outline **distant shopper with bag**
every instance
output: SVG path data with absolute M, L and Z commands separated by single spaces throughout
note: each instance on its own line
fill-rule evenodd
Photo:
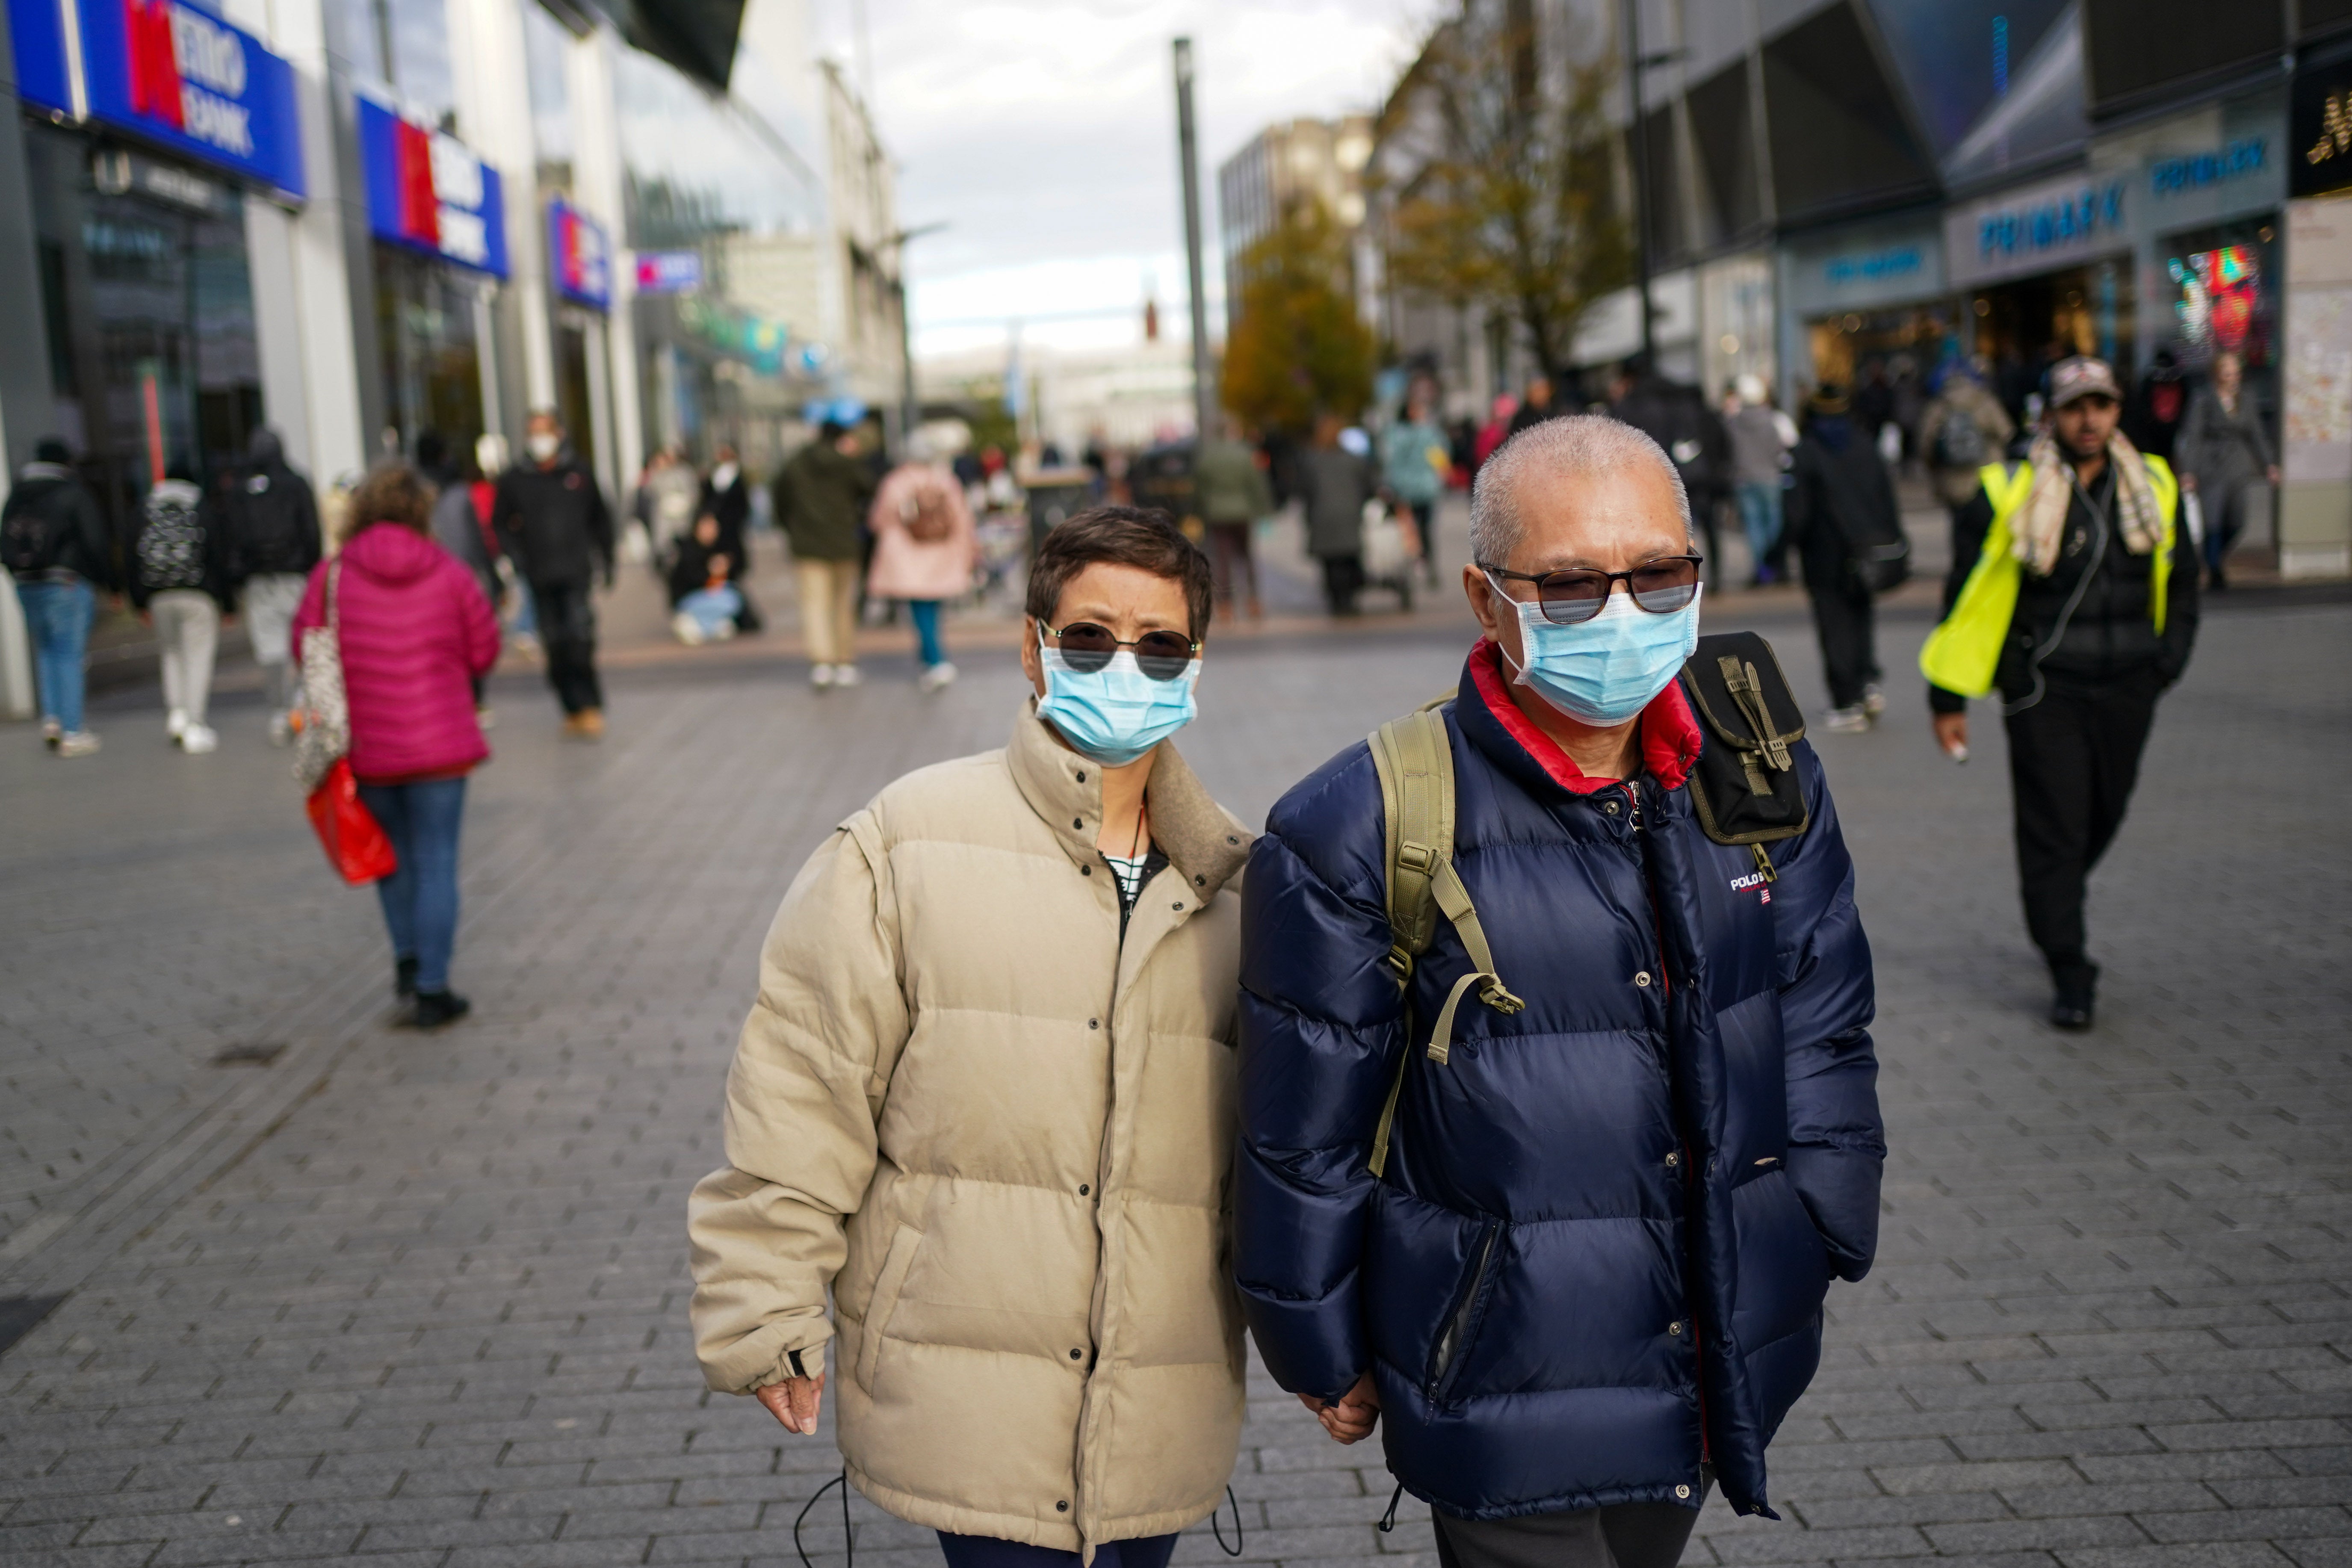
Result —
M 450 989 L 449 971 L 457 916 L 457 853 L 467 773 L 490 754 L 475 716 L 472 681 L 494 666 L 500 647 L 496 619 L 471 574 L 430 537 L 434 489 L 408 464 L 390 463 L 373 470 L 350 499 L 353 532 L 337 558 L 314 570 L 293 627 L 298 648 L 305 630 L 330 625 L 331 606 L 349 718 L 349 760 L 362 799 L 392 842 L 397 868 L 376 885 L 395 957 L 395 992 L 406 1005 L 401 1024 L 432 1029 L 465 1015 L 470 1004 Z
M 248 466 L 227 485 L 219 501 L 227 540 L 231 582 L 237 591 L 254 657 L 262 668 L 273 743 L 285 744 L 291 735 L 289 714 L 294 706 L 296 684 L 289 626 L 311 571 L 322 557 L 322 534 L 317 500 L 308 479 L 286 464 L 278 434 L 266 427 L 254 430 L 247 447 Z
M 36 443 L 36 460 L 22 468 L 0 513 L 0 561 L 13 579 L 33 647 L 44 740 L 61 757 L 83 756 L 100 750 L 100 738 L 84 728 L 85 653 L 99 592 L 111 590 L 115 582 L 109 528 L 96 503 L 72 468 L 69 450 L 60 439 L 47 437 Z
M 921 689 L 935 692 L 953 681 L 958 671 L 946 657 L 940 633 L 942 603 L 969 592 L 979 556 L 975 523 L 961 489 L 948 468 L 930 460 L 929 446 L 919 432 L 910 446 L 909 458 L 883 480 L 868 517 L 875 545 L 866 589 L 871 597 L 905 600 L 919 637 Z

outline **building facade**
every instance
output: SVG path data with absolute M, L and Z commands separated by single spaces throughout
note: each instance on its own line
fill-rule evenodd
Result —
M 1218 167 L 1218 215 L 1227 310 L 1237 310 L 1243 289 L 1243 258 L 1251 247 L 1273 232 L 1294 204 L 1319 207 L 1344 237 L 1351 259 L 1359 304 L 1370 321 L 1378 308 L 1376 254 L 1363 244 L 1368 208 L 1365 175 L 1374 147 L 1373 124 L 1370 116 L 1349 116 L 1332 121 L 1296 120 L 1267 127 Z

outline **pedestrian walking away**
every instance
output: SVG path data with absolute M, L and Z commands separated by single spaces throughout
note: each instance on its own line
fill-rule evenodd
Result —
M 1526 384 L 1524 397 L 1517 402 L 1507 416 L 1507 436 L 1514 436 L 1535 425 L 1559 416 L 1567 411 L 1556 404 L 1554 384 L 1549 375 L 1540 372 L 1530 376 Z
M 2267 514 L 2282 474 L 2258 408 L 2242 384 L 2242 363 L 2236 353 L 2225 351 L 2213 356 L 2210 384 L 2194 396 L 2179 433 L 2178 448 L 2181 461 L 2180 484 L 2197 494 L 2205 514 L 2204 560 L 2212 587 L 2227 589 L 2226 561 L 2255 514 Z
M 1948 366 L 1937 395 L 1923 414 L 1918 438 L 1938 498 L 1951 513 L 1957 541 L 1961 514 L 1979 493 L 1980 471 L 1985 465 L 2000 461 L 2015 434 L 2014 422 L 1985 384 L 1982 360 L 1957 360 Z M 1966 558 L 1956 546 L 1953 560 Z
M 496 619 L 470 573 L 431 537 L 434 490 L 414 468 L 394 461 L 373 470 L 351 497 L 352 534 L 335 559 L 314 569 L 295 620 L 294 635 L 329 624 L 327 596 L 331 580 L 349 715 L 351 765 L 362 799 L 391 840 L 397 866 L 375 886 L 394 956 L 394 989 L 403 1026 L 431 1030 L 464 1016 L 471 1004 L 449 984 L 458 909 L 458 850 L 467 775 L 490 754 L 475 714 L 473 683 L 495 664 L 500 645 Z
M 1874 640 L 1874 597 L 1908 577 L 1908 548 L 1888 468 L 1864 428 L 1851 417 L 1843 387 L 1827 383 L 1810 400 L 1803 431 L 1791 458 L 1785 519 L 1786 533 L 1801 552 L 1804 582 L 1821 647 L 1832 708 L 1822 724 L 1830 733 L 1867 731 L 1885 707 Z
M 219 632 L 234 603 L 230 587 L 230 545 L 220 510 L 210 502 L 187 468 L 176 467 L 152 487 L 143 502 L 128 557 L 130 598 L 155 632 L 169 741 L 188 754 L 202 754 L 217 749 L 217 734 L 206 722 Z
M 492 518 L 500 545 L 528 584 L 550 684 L 564 713 L 564 733 L 572 739 L 600 740 L 604 731 L 604 700 L 596 666 L 596 616 L 593 593 L 599 574 L 608 590 L 614 581 L 615 542 L 612 514 L 593 474 L 568 445 L 562 424 L 551 412 L 532 413 L 526 439 L 527 460 L 498 477 Z
M 1260 620 L 1263 612 L 1254 559 L 1254 532 L 1258 521 L 1276 510 L 1268 476 L 1256 450 L 1227 426 L 1202 445 L 1194 465 L 1196 504 L 1207 532 L 1217 615 L 1230 620 L 1238 605 L 1252 621 Z
M 1712 1484 L 1738 1513 L 1769 1517 L 1765 1447 L 1817 1368 L 1829 1283 L 1863 1278 L 1874 1255 L 1883 1145 L 1872 1041 L 1873 972 L 1834 803 L 1762 638 L 1697 638 L 1701 588 L 1686 496 L 1668 455 L 1630 426 L 1586 415 L 1542 424 L 1507 442 L 1475 481 L 1465 591 L 1483 630 L 1451 699 L 1400 720 L 1325 763 L 1279 801 L 1250 858 L 1243 918 L 1242 1140 L 1234 1173 L 1235 1264 L 1247 1321 L 1268 1370 L 1346 1444 L 1385 1426 L 1385 1460 L 1402 1488 L 1432 1505 L 1441 1562 L 1465 1568 L 1664 1568 L 1677 1562 Z
M 1030 567 L 1022 666 L 1031 683 L 1006 748 L 929 767 L 897 780 L 835 831 L 796 877 L 765 940 L 757 994 L 727 1082 L 722 1167 L 698 1183 L 688 1205 L 697 1352 L 713 1391 L 753 1394 L 792 1432 L 811 1436 L 829 1389 L 848 1484 L 896 1517 L 936 1530 L 952 1568 L 1078 1568 L 1082 1561 L 1164 1568 L 1175 1536 L 1223 1501 L 1244 1415 L 1244 1354 L 1228 1258 L 1240 872 L 1250 837 L 1194 777 L 1168 738 L 1190 720 L 1212 605 L 1208 563 L 1162 514 L 1110 507 L 1078 513 L 1048 531 Z
M 1402 415 L 1381 433 L 1381 483 L 1396 502 L 1408 508 L 1415 522 L 1418 557 L 1427 584 L 1434 588 L 1437 581 L 1433 538 L 1435 503 L 1444 487 L 1449 467 L 1447 437 L 1431 414 L 1431 390 L 1425 380 L 1415 382 Z
M 1751 560 L 1751 586 L 1768 585 L 1778 579 L 1772 562 L 1783 531 L 1783 496 L 1790 444 L 1783 439 L 1783 416 L 1772 406 L 1762 377 L 1750 374 L 1738 376 L 1735 390 L 1737 407 L 1727 418 L 1734 492 Z
M 1658 373 L 1648 358 L 1637 354 L 1621 364 L 1612 384 L 1610 414 L 1648 435 L 1674 461 L 1688 496 L 1695 524 L 1695 539 L 1705 556 L 1719 560 L 1719 512 L 1731 493 L 1732 443 L 1722 416 L 1697 385 L 1676 382 Z
M 69 448 L 56 437 L 37 441 L 34 460 L 22 467 L 0 512 L 0 560 L 13 581 L 32 644 L 42 732 L 47 746 L 62 757 L 80 757 L 100 750 L 100 739 L 85 726 L 86 650 L 100 593 L 112 591 L 116 582 L 110 530 L 96 502 L 72 468 Z
M 803 635 L 810 662 L 812 684 L 821 689 L 857 683 L 855 641 L 862 552 L 861 526 L 877 488 L 853 433 L 838 422 L 829 421 L 782 468 L 773 485 L 773 510 L 794 558 Z
M 919 637 L 919 685 L 927 691 L 937 691 L 955 680 L 956 668 L 947 657 L 940 633 L 942 604 L 970 593 L 980 557 L 976 525 L 961 489 L 946 465 L 936 460 L 928 437 L 919 430 L 908 442 L 908 458 L 887 476 L 871 504 L 868 525 L 875 543 L 866 589 L 873 597 L 905 601 Z
M 1343 617 L 1357 615 L 1357 599 L 1364 580 L 1363 553 L 1364 505 L 1378 492 L 1378 476 L 1368 458 L 1348 451 L 1340 442 L 1344 421 L 1334 413 L 1318 415 L 1313 445 L 1298 458 L 1297 475 L 1305 513 L 1307 552 L 1321 563 L 1327 608 L 1331 615 Z
M 2137 452 L 2117 429 L 2121 393 L 2109 365 L 2078 355 L 2053 369 L 2051 431 L 2036 437 L 2026 463 L 1988 464 L 1962 521 L 1941 622 L 1921 652 L 1936 738 L 1948 755 L 1967 758 L 1967 700 L 2000 691 L 2009 739 L 2016 849 L 2028 931 L 2050 968 L 2055 994 L 2049 1018 L 2062 1029 L 2091 1027 L 2099 971 L 2089 956 L 2084 910 L 2088 877 L 2121 827 L 2159 696 L 2183 675 L 2198 626 L 2196 552 L 2178 522 L 2179 486 L 2164 459 Z
M 226 487 L 218 501 L 227 540 L 230 576 L 254 658 L 262 671 L 272 742 L 283 745 L 290 739 L 290 712 L 295 706 L 299 674 L 291 644 L 290 625 L 311 570 L 323 556 L 322 535 L 316 497 L 308 478 L 287 465 L 278 432 L 265 427 L 255 429 L 248 442 L 247 468 Z

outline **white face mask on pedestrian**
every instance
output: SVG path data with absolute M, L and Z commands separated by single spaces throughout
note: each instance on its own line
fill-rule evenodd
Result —
M 562 437 L 551 433 L 533 433 L 527 437 L 526 447 L 533 460 L 543 464 L 553 460 L 560 453 L 562 447 Z

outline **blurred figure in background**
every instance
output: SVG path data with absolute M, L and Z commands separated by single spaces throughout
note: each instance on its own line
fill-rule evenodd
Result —
M 2196 395 L 2179 430 L 2178 442 L 2182 488 L 2198 495 L 2204 515 L 2203 553 L 2210 586 L 2226 590 L 2225 562 L 2257 508 L 2268 508 L 2281 472 L 2253 399 L 2244 395 L 2242 358 L 2227 350 L 2212 357 L 2210 384 Z
M 1425 378 L 1415 378 L 1402 415 L 1381 434 L 1381 480 L 1394 501 L 1409 509 L 1414 521 L 1420 561 L 1427 584 L 1434 588 L 1437 579 L 1433 542 L 1434 508 L 1450 467 L 1447 438 L 1431 414 L 1431 387 Z
M 1511 435 L 1556 416 L 1565 411 L 1555 405 L 1553 383 L 1548 374 L 1538 371 L 1527 381 L 1525 395 L 1508 417 L 1507 433 Z
M 2138 452 L 2174 463 L 2179 428 L 2188 411 L 2189 387 L 2176 356 L 2170 349 L 2158 349 L 2124 408 L 2121 429 Z
M 430 536 L 434 490 L 415 468 L 394 461 L 373 469 L 351 496 L 352 531 L 338 556 L 315 569 L 295 620 L 294 635 L 329 624 L 331 591 L 349 710 L 350 763 L 364 803 L 392 842 L 397 868 L 375 885 L 395 958 L 395 994 L 405 1005 L 399 1021 L 404 1026 L 435 1029 L 467 1013 L 471 1004 L 450 988 L 450 967 L 458 912 L 457 857 L 467 773 L 490 754 L 474 714 L 473 682 L 494 665 L 500 647 L 496 620 L 471 574 Z
M 1482 468 L 1496 448 L 1509 437 L 1518 405 L 1516 397 L 1507 393 L 1496 395 L 1492 401 L 1489 421 L 1476 432 L 1474 447 L 1473 482 L 1476 468 Z
M 856 436 L 838 422 L 826 420 L 814 439 L 803 447 L 782 468 L 773 484 L 774 514 L 787 539 L 795 562 L 803 633 L 811 664 L 811 683 L 820 689 L 857 684 L 855 647 L 856 612 L 859 595 L 860 524 L 877 488 L 860 456 Z
M 1979 493 L 1981 468 L 2000 461 L 2016 426 L 1999 401 L 1983 384 L 1977 363 L 1962 359 L 1948 366 L 1937 395 L 1924 413 L 1919 430 L 1919 444 L 1938 497 L 1958 523 L 1958 515 Z
M 1337 414 L 1326 412 L 1317 416 L 1313 445 L 1300 456 L 1297 469 L 1305 511 L 1307 552 L 1320 562 L 1328 610 L 1335 616 L 1351 616 L 1357 613 L 1357 596 L 1363 584 L 1362 542 L 1364 505 L 1378 490 L 1377 475 L 1369 460 L 1347 450 L 1342 443 L 1343 421 Z
M 749 531 L 751 514 L 751 488 L 742 469 L 737 447 L 722 440 L 714 449 L 716 463 L 702 483 L 698 514 L 712 517 L 719 526 L 718 547 L 730 560 L 729 582 L 738 596 L 737 629 L 748 634 L 761 630 L 763 620 L 745 584 L 752 565 Z
M 908 441 L 908 458 L 887 475 L 877 492 L 867 521 L 874 542 L 866 591 L 873 597 L 905 601 L 919 638 L 919 688 L 935 692 L 955 680 L 956 668 L 947 658 L 940 635 L 942 601 L 961 597 L 971 589 L 980 553 L 974 519 L 951 469 L 939 461 L 929 436 L 919 429 Z
M 477 439 L 469 464 L 459 477 L 441 489 L 432 510 L 431 536 L 469 572 L 496 617 L 501 596 L 501 582 L 497 569 L 500 557 L 491 521 L 495 508 L 495 475 L 504 468 L 505 445 L 501 437 L 488 433 Z M 495 721 L 487 703 L 486 676 L 477 676 L 472 681 L 478 721 L 487 730 Z
M 116 582 L 109 528 L 98 506 L 71 467 L 71 455 L 62 440 L 52 437 L 36 442 L 35 459 L 22 468 L 0 513 L 0 561 L 13 580 L 32 642 L 44 741 L 60 757 L 79 757 L 100 750 L 100 739 L 84 727 L 85 656 L 99 591 L 111 591 Z
M 217 734 L 205 723 L 220 628 L 232 607 L 228 546 L 218 509 L 209 503 L 187 467 L 175 464 L 146 496 L 129 554 L 130 597 L 156 634 L 169 739 L 186 753 L 202 754 L 217 749 Z
M 1731 443 L 1722 417 L 1697 385 L 1676 382 L 1658 373 L 1646 358 L 1638 354 L 1622 363 L 1611 385 L 1610 416 L 1645 433 L 1669 456 L 1684 482 L 1701 552 L 1715 564 L 1715 580 L 1720 582 L 1720 510 L 1730 494 Z
M 1725 420 L 1730 442 L 1734 494 L 1752 561 L 1751 588 L 1774 583 L 1778 575 L 1772 563 L 1780 544 L 1783 524 L 1783 489 L 1788 450 L 1794 444 L 1784 439 L 1785 418 L 1770 404 L 1768 389 L 1760 376 L 1746 373 L 1736 379 L 1733 409 Z
M 248 467 L 223 493 L 219 504 L 228 544 L 231 585 L 238 595 L 253 655 L 262 670 L 272 743 L 284 744 L 291 738 L 290 718 L 299 675 L 292 661 L 290 626 L 310 573 L 324 553 L 317 500 L 306 477 L 285 464 L 281 441 L 275 430 L 256 428 L 248 444 Z
M 564 712 L 563 729 L 567 738 L 600 740 L 604 731 L 601 686 L 595 667 L 596 625 L 593 591 L 599 572 L 608 590 L 614 584 L 615 544 L 613 518 L 595 479 L 567 443 L 562 423 L 551 410 L 530 415 L 526 440 L 529 462 L 509 469 L 496 480 L 493 521 L 501 547 L 528 584 L 545 653 L 548 679 Z
M 702 496 L 703 483 L 681 443 L 671 443 L 655 454 L 638 491 L 656 561 L 666 563 L 692 528 Z
M 690 532 L 677 544 L 667 575 L 674 636 L 688 647 L 735 637 L 743 602 L 731 579 L 735 564 L 724 545 L 717 518 L 706 513 L 697 520 Z
M 1902 539 L 1901 517 L 1887 468 L 1862 421 L 1853 416 L 1844 388 L 1825 383 L 1811 398 L 1801 437 L 1792 457 L 1785 521 L 1788 535 L 1801 553 L 1803 577 L 1821 647 L 1832 708 L 1822 728 L 1832 734 L 1867 731 L 1885 705 L 1874 647 L 1874 594 L 1878 587 L 1870 575 L 1869 556 L 1874 545 Z
M 1255 452 L 1225 422 L 1215 437 L 1202 444 L 1195 462 L 1196 503 L 1206 529 L 1217 615 L 1229 621 L 1235 613 L 1235 595 L 1240 591 L 1247 616 L 1254 621 L 1263 616 L 1253 553 L 1253 534 L 1256 521 L 1276 510 L 1270 485 Z

